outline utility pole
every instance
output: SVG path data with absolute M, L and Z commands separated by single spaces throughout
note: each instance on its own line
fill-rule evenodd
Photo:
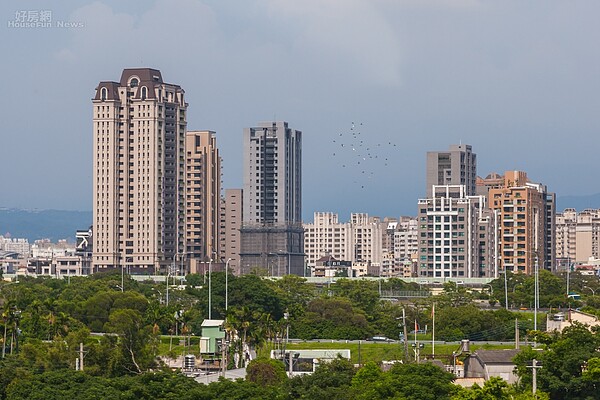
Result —
M 542 366 L 539 366 L 538 363 L 537 359 L 534 358 L 532 361 L 532 366 L 527 366 L 527 368 L 532 368 L 532 392 L 535 397 L 537 390 L 537 369 L 542 368 Z
M 515 318 L 515 349 L 519 349 L 520 348 L 520 344 L 519 342 L 520 340 L 519 335 L 518 322 L 518 318 Z
M 225 337 L 222 342 L 222 361 L 221 359 L 222 367 L 222 375 L 224 379 L 226 377 L 227 361 L 227 337 Z
M 538 257 L 536 252 L 535 259 L 535 263 L 534 286 L 534 331 L 538 330 L 537 324 L 539 296 L 539 270 Z M 534 347 L 537 347 L 537 341 L 534 342 Z
M 406 319 L 405 310 L 403 306 L 402 311 L 403 326 L 404 340 L 404 344 L 405 360 L 408 361 L 408 345 L 407 332 Z
M 82 371 L 84 370 L 84 355 L 83 344 L 84 343 L 80 342 L 79 355 L 79 370 Z

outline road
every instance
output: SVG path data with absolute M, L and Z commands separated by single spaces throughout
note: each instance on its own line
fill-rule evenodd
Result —
M 343 340 L 321 339 L 306 340 L 296 339 L 289 339 L 289 343 L 293 344 L 296 343 L 329 343 L 368 344 L 374 343 L 379 344 L 401 344 L 404 342 L 397 340 L 382 341 L 362 340 Z M 475 345 L 482 345 L 486 344 L 495 345 L 514 345 L 514 341 L 470 341 L 470 344 Z M 447 344 L 453 344 L 460 345 L 462 341 L 439 341 L 437 340 L 433 343 L 442 345 Z M 431 340 L 419 340 L 417 337 L 417 342 L 431 343 Z M 522 340 L 519 345 L 525 346 L 530 343 Z M 413 340 L 409 340 L 409 344 L 414 342 Z

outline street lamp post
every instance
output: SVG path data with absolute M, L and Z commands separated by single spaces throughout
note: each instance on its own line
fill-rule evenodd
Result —
M 507 274 L 506 265 L 504 268 L 504 285 L 505 303 L 505 309 L 507 310 L 509 309 L 508 302 L 508 291 L 507 289 L 508 285 L 507 278 Z
M 592 296 L 595 296 L 595 290 L 590 287 L 586 286 L 583 286 L 583 288 L 587 288 L 588 289 L 592 292 Z
M 535 256 L 535 260 L 534 293 L 534 331 L 537 331 L 537 318 L 539 298 L 539 266 L 537 252 Z M 534 343 L 534 347 L 537 347 L 537 343 L 535 341 Z
M 232 258 L 228 258 L 225 268 L 225 309 L 226 313 L 228 309 L 228 282 L 229 264 Z
M 209 291 L 208 296 L 208 319 L 211 320 L 212 318 L 212 287 L 211 282 L 212 262 L 212 258 L 209 259 L 208 280 Z
M 169 280 L 172 270 L 171 268 L 168 268 L 167 272 L 166 281 L 166 305 L 168 308 L 169 302 Z
M 121 291 L 124 292 L 124 265 L 121 265 Z

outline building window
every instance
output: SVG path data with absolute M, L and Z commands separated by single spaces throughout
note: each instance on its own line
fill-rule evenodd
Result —
M 102 88 L 101 89 L 101 100 L 104 101 L 107 99 L 107 89 L 108 88 L 104 87 Z

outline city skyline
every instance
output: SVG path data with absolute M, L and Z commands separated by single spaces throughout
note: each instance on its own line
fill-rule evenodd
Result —
M 216 131 L 223 160 L 224 188 L 242 188 L 242 129 L 260 120 L 285 120 L 307 132 L 304 139 L 303 219 L 309 221 L 314 211 L 334 211 L 345 217 L 352 212 L 367 212 L 371 215 L 416 215 L 415 200 L 424 196 L 426 151 L 445 149 L 451 143 L 469 143 L 477 151 L 479 176 L 510 170 L 525 170 L 534 182 L 543 182 L 559 196 L 595 194 L 600 188 L 573 177 L 592 169 L 599 125 L 595 112 L 599 104 L 598 54 L 587 50 L 586 40 L 600 33 L 593 17 L 600 6 L 593 3 L 575 6 L 552 1 L 542 8 L 517 2 L 483 3 L 475 1 L 453 2 L 325 2 L 246 2 L 239 4 L 185 0 L 173 2 L 101 2 L 52 4 L 51 10 L 42 2 L 6 2 L 0 5 L 0 19 L 5 25 L 0 48 L 12 57 L 0 69 L 7 80 L 1 108 L 3 122 L 0 168 L 11 173 L 3 176 L 2 184 L 15 189 L 0 193 L 0 207 L 92 210 L 92 137 L 89 111 L 90 87 L 124 68 L 155 67 L 186 88 L 189 128 Z M 73 22 L 70 28 L 19 28 L 9 26 L 20 10 L 49 10 L 54 22 Z M 186 54 L 186 63 L 152 50 L 155 45 L 167 45 Z M 165 18 L 179 21 L 177 32 L 157 28 Z M 357 144 L 364 141 L 362 159 L 341 144 Z M 381 156 L 363 169 L 356 168 L 358 162 Z M 116 37 L 130 37 L 138 45 L 132 46 Z M 27 139 L 27 159 L 18 150 Z M 69 110 L 69 124 L 65 124 L 65 109 Z

